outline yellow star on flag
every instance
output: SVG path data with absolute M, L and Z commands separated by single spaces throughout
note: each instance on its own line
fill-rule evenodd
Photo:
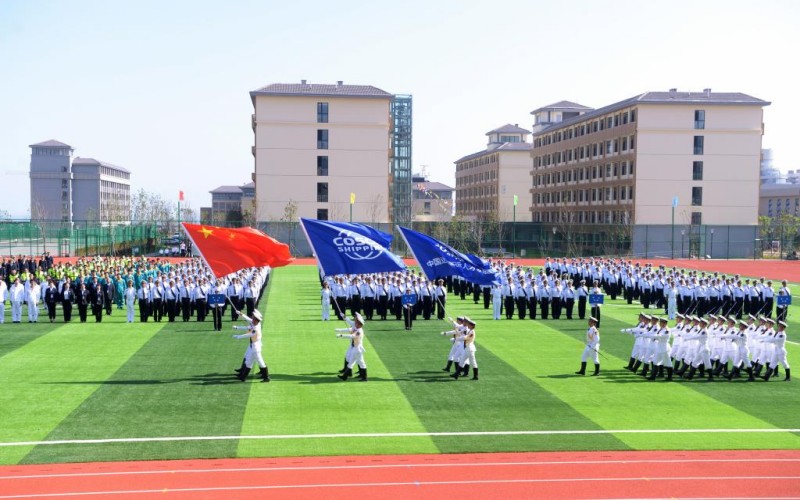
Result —
M 203 227 L 200 230 L 200 231 L 204 236 L 205 240 L 206 239 L 211 235 L 213 234 L 213 230 Z

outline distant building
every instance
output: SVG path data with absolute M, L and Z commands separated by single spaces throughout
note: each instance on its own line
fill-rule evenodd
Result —
M 91 158 L 71 157 L 74 149 L 67 144 L 54 140 L 29 145 L 32 149 L 30 170 L 31 188 L 31 218 L 35 220 L 51 220 L 71 223 L 84 220 L 104 222 L 129 221 L 131 213 L 130 180 L 130 171 L 125 168 Z
M 240 186 L 221 186 L 211 191 L 212 199 L 209 216 L 209 224 L 219 225 L 222 224 L 241 224 L 245 221 L 253 221 L 254 195 L 255 188 L 252 182 Z
M 309 84 L 305 80 L 292 84 L 271 84 L 250 93 L 255 112 L 251 118 L 256 143 L 252 149 L 255 159 L 255 201 L 257 221 L 281 220 L 290 201 L 296 204 L 296 216 L 328 220 L 347 220 L 350 216 L 351 192 L 355 195 L 352 216 L 354 221 L 369 222 L 406 222 L 411 220 L 411 157 L 412 117 L 411 96 L 397 96 L 369 85 Z
M 456 161 L 456 215 L 469 219 L 511 221 L 515 218 L 514 210 L 515 196 L 518 203 L 516 210 L 517 220 L 530 220 L 531 197 L 529 193 L 531 165 L 530 151 L 533 146 L 528 141 L 529 131 L 516 125 L 509 124 L 487 132 L 488 142 L 486 149 L 463 157 Z
M 786 182 L 792 184 L 799 184 L 800 182 L 800 170 L 789 170 L 787 173 L 786 178 Z
M 453 197 L 454 189 L 442 183 L 428 181 L 424 176 L 415 176 L 412 178 L 413 190 L 413 201 L 412 205 L 413 219 L 417 221 L 447 221 L 451 220 L 453 213 Z
M 716 225 L 728 227 L 731 239 L 752 240 L 757 225 L 761 150 L 763 130 L 763 107 L 771 103 L 742 93 L 682 92 L 672 89 L 667 92 L 647 92 L 599 109 L 593 109 L 564 101 L 532 111 L 536 119 L 531 156 L 533 162 L 532 211 L 533 221 L 548 224 L 555 230 L 566 225 L 608 225 L 630 228 L 634 252 L 673 255 L 675 236 L 671 218 L 674 211 L 677 225 L 689 228 L 691 255 L 705 254 L 701 227 Z
M 788 214 L 796 216 L 800 216 L 800 184 L 785 184 L 762 184 L 760 188 L 759 216 L 767 216 L 773 218 L 779 217 L 784 214 Z

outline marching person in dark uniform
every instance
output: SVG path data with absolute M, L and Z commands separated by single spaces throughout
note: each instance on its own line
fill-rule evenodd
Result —
M 169 286 L 165 288 L 164 293 L 164 298 L 166 302 L 166 309 L 168 317 L 168 322 L 175 322 L 175 316 L 177 300 L 176 289 L 174 285 L 174 281 L 170 281 Z
M 586 282 L 584 279 L 580 280 L 580 286 L 576 289 L 576 294 L 578 298 L 578 315 L 579 319 L 585 319 L 587 299 L 588 299 L 588 290 L 585 284 Z M 633 293 L 631 289 L 630 296 L 632 297 Z M 630 304 L 631 302 L 627 302 Z
M 87 318 L 87 314 L 88 308 L 92 302 L 92 296 L 91 292 L 87 289 L 85 283 L 81 282 L 77 293 L 76 294 L 76 300 L 78 307 L 79 317 L 81 323 L 85 323 Z
M 377 287 L 377 309 L 381 320 L 386 320 L 388 312 L 389 306 L 389 285 L 388 285 L 385 277 L 381 277 L 380 282 Z
M 59 299 L 59 295 L 54 283 L 51 278 L 48 282 L 48 287 L 45 292 L 44 300 L 48 311 L 48 316 L 51 323 L 55 322 L 56 314 L 56 305 Z
M 92 306 L 93 314 L 95 317 L 97 323 L 102 322 L 103 313 L 106 303 L 106 295 L 104 291 L 102 286 L 98 283 L 95 287 L 95 291 L 91 298 L 92 298 Z

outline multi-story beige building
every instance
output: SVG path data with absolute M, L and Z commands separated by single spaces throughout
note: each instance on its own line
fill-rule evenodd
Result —
M 596 110 L 564 101 L 532 111 L 536 121 L 533 134 L 531 208 L 533 221 L 552 225 L 554 229 L 565 224 L 631 226 L 634 251 L 647 239 L 668 245 L 666 250 L 653 244 L 648 252 L 668 252 L 675 239 L 675 224 L 696 235 L 700 226 L 727 226 L 742 229 L 751 246 L 758 215 L 760 155 L 763 130 L 763 107 L 771 103 L 741 93 L 681 92 L 674 89 L 667 92 L 648 92 Z M 647 236 L 637 233 L 636 227 L 661 226 L 666 233 L 659 236 L 651 230 Z
M 762 184 L 760 187 L 760 199 L 758 215 L 773 218 L 778 218 L 785 214 L 796 216 L 800 216 L 800 185 L 787 183 L 785 184 Z
M 487 148 L 479 152 L 463 157 L 456 161 L 456 215 L 469 219 L 511 221 L 515 218 L 514 210 L 515 196 L 518 202 L 516 208 L 516 218 L 530 219 L 530 198 L 526 188 L 530 183 L 530 175 L 531 167 L 530 152 L 532 146 L 528 141 L 529 131 L 516 125 L 508 124 L 486 133 L 489 138 Z
M 255 208 L 257 221 L 275 221 L 283 219 L 296 205 L 296 216 L 328 220 L 349 220 L 353 193 L 352 220 L 362 222 L 386 222 L 410 219 L 411 193 L 411 96 L 396 96 L 372 86 L 336 84 L 309 84 L 304 80 L 298 84 L 272 84 L 250 93 L 255 112 L 252 116 L 255 144 L 252 151 L 255 157 Z

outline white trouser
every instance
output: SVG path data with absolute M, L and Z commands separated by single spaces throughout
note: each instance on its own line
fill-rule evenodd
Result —
M 734 353 L 733 359 L 734 367 L 738 367 L 742 362 L 746 368 L 750 368 L 752 366 L 751 362 L 749 358 L 749 351 L 746 346 L 747 345 L 743 345 L 738 347 L 738 348 Z
M 12 321 L 17 322 L 21 322 L 22 308 L 22 302 L 14 302 L 12 301 L 11 305 Z
M 460 351 L 459 346 L 459 342 L 454 342 L 449 352 L 448 357 L 448 361 L 456 361 L 460 359 L 459 352 Z
M 501 300 L 499 299 L 493 299 L 493 319 L 495 320 L 499 320 L 501 316 Z
M 330 312 L 331 306 L 330 301 L 323 301 L 322 304 L 322 320 L 329 320 L 330 316 Z
M 348 368 L 352 370 L 352 369 L 357 363 L 360 368 L 365 369 L 367 368 L 366 364 L 364 360 L 364 352 L 363 348 L 353 348 L 352 351 L 351 359 L 348 364 Z
M 472 366 L 473 369 L 478 368 L 477 362 L 475 356 L 475 348 L 473 343 L 468 347 L 464 347 L 460 362 L 459 364 L 462 368 L 468 365 Z
M 263 359 L 261 351 L 262 346 L 260 341 L 252 344 L 248 350 L 245 357 L 245 364 L 247 368 L 252 368 L 255 362 L 257 362 L 260 368 L 265 368 L 266 364 Z
M 28 316 L 29 320 L 34 322 L 38 321 L 39 311 L 37 302 L 28 300 L 27 302 Z
M 0 303 L 0 324 L 3 324 L 5 321 L 5 302 L 1 302 L 3 303 Z
M 595 347 L 587 345 L 584 350 L 581 357 L 581 362 L 586 362 L 592 358 L 595 364 L 599 364 L 599 348 L 600 348 L 599 344 Z
M 775 349 L 774 353 L 770 359 L 770 367 L 774 369 L 777 365 L 779 363 L 783 365 L 784 369 L 789 369 L 790 367 L 787 361 L 786 357 L 786 353 L 785 349 Z
M 691 363 L 693 367 L 697 368 L 700 364 L 704 364 L 705 368 L 711 368 L 710 352 L 707 347 L 701 347 L 697 352 L 694 357 Z
M 134 303 L 132 302 L 127 302 L 126 304 L 127 316 L 127 322 L 132 323 L 134 320 Z

